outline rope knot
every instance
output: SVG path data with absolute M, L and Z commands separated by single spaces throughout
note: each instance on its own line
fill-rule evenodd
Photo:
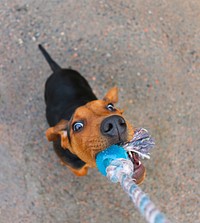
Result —
M 107 177 L 114 183 L 120 182 L 123 177 L 123 176 L 127 176 L 131 178 L 133 174 L 134 170 L 133 163 L 132 164 L 131 160 L 120 158 L 119 159 L 113 160 L 110 165 L 106 168 Z

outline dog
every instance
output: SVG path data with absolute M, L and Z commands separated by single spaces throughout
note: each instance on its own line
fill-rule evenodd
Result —
M 132 139 L 134 132 L 132 125 L 127 121 L 123 115 L 123 111 L 115 107 L 115 105 L 118 101 L 118 88 L 114 87 L 109 90 L 101 100 L 97 99 L 86 79 L 78 72 L 70 68 L 68 69 L 62 69 L 51 57 L 47 52 L 42 45 L 38 45 L 40 50 L 50 66 L 53 72 L 48 78 L 45 85 L 46 118 L 50 128 L 47 129 L 46 134 L 47 139 L 53 142 L 54 148 L 55 151 L 65 165 L 77 176 L 83 176 L 87 174 L 89 167 L 96 167 L 95 157 L 98 153 L 111 145 L 116 144 L 124 143 Z M 145 175 L 145 167 L 143 171 L 140 168 L 136 181 L 137 183 L 141 183 L 144 179 Z

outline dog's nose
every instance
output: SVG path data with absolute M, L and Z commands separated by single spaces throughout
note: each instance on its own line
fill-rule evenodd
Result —
M 120 137 L 124 132 L 125 134 L 127 127 L 125 120 L 120 116 L 115 115 L 105 118 L 101 124 L 101 133 L 106 136 L 113 137 L 118 136 L 116 137 Z

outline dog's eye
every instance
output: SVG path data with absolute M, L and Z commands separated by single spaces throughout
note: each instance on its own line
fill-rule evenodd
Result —
M 106 108 L 110 111 L 114 111 L 115 109 L 113 104 L 111 103 L 109 103 Z
M 81 122 L 77 122 L 73 124 L 73 130 L 74 132 L 78 132 L 81 131 L 82 127 L 83 129 L 84 124 Z

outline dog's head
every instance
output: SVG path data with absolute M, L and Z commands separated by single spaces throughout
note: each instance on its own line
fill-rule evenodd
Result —
M 64 120 L 60 121 L 56 126 L 52 127 L 47 130 L 46 135 L 49 141 L 54 141 L 61 137 L 61 144 L 63 148 L 69 149 L 72 153 L 76 155 L 90 166 L 92 167 L 96 166 L 95 157 L 97 153 L 103 150 L 113 144 L 123 143 L 128 141 L 132 138 L 134 133 L 133 129 L 131 125 L 123 116 L 123 111 L 116 108 L 114 104 L 118 102 L 118 90 L 115 86 L 114 88 L 110 89 L 102 100 L 95 100 L 88 103 L 87 104 L 76 109 L 70 121 Z
M 95 157 L 97 153 L 114 144 L 123 143 L 128 141 L 132 139 L 134 133 L 133 129 L 131 125 L 123 116 L 123 111 L 116 108 L 114 104 L 118 102 L 118 90 L 115 86 L 114 88 L 110 89 L 102 100 L 95 100 L 88 103 L 87 104 L 76 109 L 73 115 L 69 121 L 63 120 L 55 126 L 48 129 L 46 135 L 49 141 L 53 141 L 58 140 L 61 136 L 61 144 L 63 148 L 69 149 L 72 153 L 76 155 L 90 166 L 95 167 L 96 166 Z

